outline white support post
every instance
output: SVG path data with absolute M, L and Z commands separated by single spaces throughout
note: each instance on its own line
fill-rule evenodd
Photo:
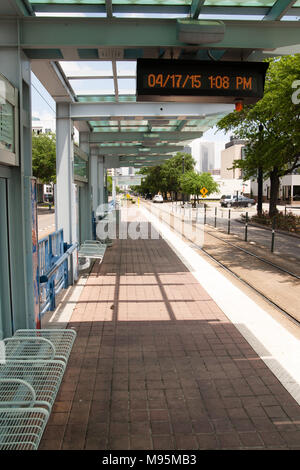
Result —
M 106 171 L 104 163 L 104 157 L 102 156 L 101 155 L 98 159 L 98 176 L 99 174 L 98 184 L 99 204 L 101 204 L 101 205 L 105 203 L 104 190 L 104 185 L 105 171 Z
M 72 136 L 73 130 L 72 121 L 69 116 L 69 103 L 57 103 L 56 128 L 56 167 L 57 175 L 56 179 L 57 183 L 56 190 L 56 220 L 57 230 L 63 228 L 64 234 L 64 241 L 70 244 L 74 241 L 74 235 L 72 232 L 72 227 L 73 221 L 76 217 L 74 211 L 73 196 L 73 165 L 74 161 Z
M 91 158 L 90 167 L 90 172 L 89 176 L 91 191 L 92 207 L 92 211 L 96 212 L 96 210 L 98 206 L 98 151 L 96 148 L 92 148 L 91 151 L 91 155 L 90 160 Z
M 92 207 L 91 194 L 90 175 L 90 171 L 88 171 L 89 182 L 80 187 L 80 212 L 79 216 L 80 232 L 80 243 L 85 240 L 92 239 Z M 79 147 L 89 156 L 88 165 L 89 169 L 91 162 L 89 140 L 89 132 L 79 132 Z
M 57 103 L 56 112 L 56 169 L 57 173 L 56 178 L 56 230 L 63 229 L 64 241 L 71 245 L 77 242 L 77 217 L 76 188 L 74 182 L 74 163 L 73 140 L 73 123 L 70 117 L 70 107 L 69 103 Z M 72 255 L 74 269 L 70 268 L 72 280 L 77 279 L 77 268 L 76 255 Z

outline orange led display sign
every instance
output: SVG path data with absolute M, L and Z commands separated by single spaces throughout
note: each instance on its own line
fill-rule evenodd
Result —
M 254 103 L 263 96 L 265 76 L 268 64 L 252 62 L 213 62 L 178 60 L 172 60 L 138 59 L 137 64 L 137 101 L 163 100 L 168 101 L 187 101 L 222 102 L 229 103 L 240 99 L 245 103 Z

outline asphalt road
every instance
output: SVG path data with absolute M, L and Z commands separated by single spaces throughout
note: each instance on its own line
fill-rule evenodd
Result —
M 50 233 L 55 231 L 55 213 L 53 209 L 50 211 L 46 208 L 38 208 L 38 238 L 41 239 L 45 237 L 50 234 Z

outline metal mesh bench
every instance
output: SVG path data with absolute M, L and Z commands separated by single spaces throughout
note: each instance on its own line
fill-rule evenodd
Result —
M 78 257 L 100 259 L 102 260 L 104 256 L 106 250 L 106 246 L 101 244 L 100 245 L 96 244 L 84 244 L 80 246 L 78 253 Z
M 76 331 L 69 329 L 41 329 L 37 330 L 31 329 L 27 330 L 21 329 L 15 332 L 13 338 L 26 339 L 26 340 L 31 339 L 32 344 L 35 341 L 33 340 L 42 338 L 50 342 L 55 351 L 53 357 L 47 356 L 49 357 L 40 357 L 41 355 L 46 353 L 46 351 L 39 353 L 36 350 L 35 356 L 39 359 L 53 359 L 67 361 L 71 352 L 74 342 L 76 338 Z M 7 351 L 6 354 L 9 360 L 10 353 Z M 30 359 L 29 355 L 23 359 Z M 34 359 L 33 355 L 31 355 L 31 359 Z M 38 349 L 38 345 L 36 345 L 36 349 Z M 44 350 L 46 347 L 44 344 Z
M 8 409 L 0 409 L 0 450 L 37 450 L 46 425 L 49 417 L 49 414 L 47 410 L 38 408 L 22 408 Z
M 76 337 L 76 331 L 69 329 L 41 329 L 37 330 L 18 330 L 13 337 L 5 339 L 5 363 L 0 365 L 0 450 L 32 450 L 37 449 L 62 380 L 70 353 Z
M 32 386 L 28 383 L 23 380 L 19 379 L 0 379 L 0 408 L 17 407 L 24 407 L 22 406 L 34 407 L 36 400 L 36 394 Z
M 56 352 L 54 345 L 49 340 L 45 338 L 19 337 L 14 337 L 10 338 L 6 338 L 3 340 L 5 345 L 5 351 L 6 361 L 11 361 L 20 360 L 24 361 L 37 359 L 42 360 L 50 360 L 54 359 Z
M 25 405 L 29 403 L 32 406 L 45 407 L 50 411 L 54 402 L 64 374 L 66 364 L 61 361 L 42 361 L 37 360 L 33 361 L 8 361 L 4 364 L 0 365 L 0 408 L 4 403 L 6 407 L 11 406 L 16 406 L 21 404 Z

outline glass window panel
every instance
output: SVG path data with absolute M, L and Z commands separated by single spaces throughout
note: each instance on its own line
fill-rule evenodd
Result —
M 136 76 L 136 61 L 117 61 L 117 74 L 119 77 L 124 76 Z
M 111 61 L 61 61 L 59 63 L 64 72 L 67 77 L 72 76 L 80 77 L 81 76 L 113 76 L 112 63 Z
M 74 157 L 74 171 L 75 175 L 76 175 L 87 178 L 88 176 L 87 163 L 84 159 L 83 161 L 75 152 Z
M 136 94 L 136 80 L 134 79 L 120 79 L 119 77 L 118 82 L 118 89 L 120 93 L 125 94 Z
M 114 93 L 114 84 L 113 79 L 88 79 L 84 80 L 70 80 L 70 83 L 73 89 L 76 94 L 84 94 L 88 95 L 89 94 L 94 95 L 98 94 L 109 95 Z

